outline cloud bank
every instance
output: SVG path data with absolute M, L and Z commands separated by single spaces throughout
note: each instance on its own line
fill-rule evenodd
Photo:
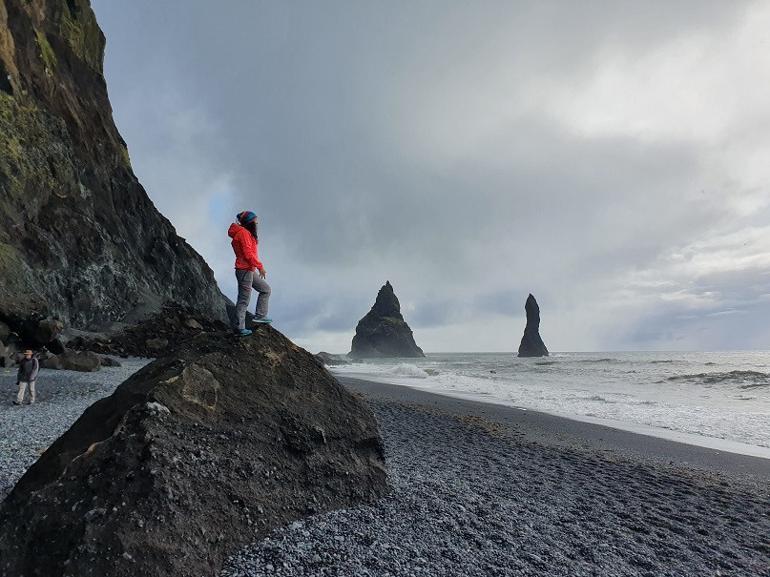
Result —
M 529 291 L 537 296 L 542 312 L 542 334 L 550 350 L 769 348 L 770 344 L 770 69 L 770 6 L 765 2 L 594 2 L 590 7 L 572 2 L 396 3 L 338 2 L 93 1 L 107 38 L 106 75 L 117 124 L 129 146 L 134 168 L 156 205 L 211 265 L 224 292 L 234 295 L 231 249 L 225 232 L 236 211 L 251 209 L 260 214 L 260 249 L 273 289 L 271 312 L 277 327 L 311 350 L 348 351 L 356 321 L 367 312 L 380 285 L 391 280 L 419 344 L 427 351 L 515 351 L 524 325 L 523 305 Z

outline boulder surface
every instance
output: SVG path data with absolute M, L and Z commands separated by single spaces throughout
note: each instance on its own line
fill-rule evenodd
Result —
M 101 335 L 97 338 L 81 336 L 72 339 L 68 344 L 72 349 L 92 351 L 104 355 L 133 356 L 149 358 L 156 358 L 169 355 L 178 347 L 203 332 L 225 331 L 229 328 L 226 323 L 209 318 L 199 311 L 168 302 L 160 311 L 135 324 L 129 325 L 108 335 Z
M 422 349 L 416 345 L 412 331 L 404 319 L 400 311 L 400 304 L 389 281 L 379 291 L 375 303 L 371 309 L 358 323 L 349 356 L 356 358 L 398 357 L 425 357 Z
M 102 365 L 102 360 L 100 356 L 90 351 L 76 351 L 67 349 L 63 352 L 45 359 L 39 364 L 43 368 L 61 370 L 71 370 L 81 372 L 91 372 L 98 371 Z
M 382 441 L 373 414 L 364 403 L 343 388 L 313 355 L 295 345 L 270 326 L 260 326 L 250 338 L 237 338 L 228 331 L 200 334 L 181 344 L 173 354 L 150 363 L 118 387 L 114 394 L 91 405 L 71 428 L 50 447 L 24 475 L 0 507 L 0 575 L 35 577 L 136 577 L 196 577 L 217 575 L 226 556 L 277 526 L 306 515 L 374 500 L 387 490 Z
M 524 332 L 518 351 L 518 357 L 540 357 L 550 355 L 539 333 L 540 315 L 539 307 L 535 298 L 532 294 L 529 294 L 525 304 L 526 320 L 526 326 Z

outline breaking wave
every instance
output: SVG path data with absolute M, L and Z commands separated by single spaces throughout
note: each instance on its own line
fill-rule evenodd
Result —
M 430 373 L 423 369 L 415 365 L 407 363 L 402 363 L 388 369 L 385 373 L 386 374 L 395 376 L 424 379 L 429 377 Z
M 736 370 L 727 372 L 699 373 L 695 374 L 677 375 L 668 378 L 667 380 L 675 382 L 684 381 L 700 384 L 712 385 L 713 384 L 733 384 L 737 385 L 742 389 L 751 389 L 761 387 L 770 387 L 770 374 L 756 371 L 749 371 Z

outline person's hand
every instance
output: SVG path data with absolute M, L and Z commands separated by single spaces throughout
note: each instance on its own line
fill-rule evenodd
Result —
M 266 273 L 265 269 L 259 269 L 259 274 L 260 278 L 264 279 L 266 277 Z

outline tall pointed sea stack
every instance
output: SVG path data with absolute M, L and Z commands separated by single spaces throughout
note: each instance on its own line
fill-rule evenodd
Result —
M 525 308 L 527 321 L 523 336 L 518 351 L 518 357 L 537 357 L 548 356 L 549 353 L 539 333 L 540 315 L 539 307 L 536 300 L 532 294 L 529 294 L 525 304 Z
M 400 357 L 425 357 L 422 349 L 416 345 L 411 329 L 405 321 L 400 311 L 400 304 L 388 280 L 380 290 L 373 307 L 358 323 L 353 341 L 350 356 L 355 358 Z
M 117 321 L 132 321 L 159 310 L 167 300 L 207 312 L 209 316 L 225 320 L 225 300 L 218 289 L 211 269 L 157 210 L 132 171 L 126 145 L 115 127 L 102 68 L 105 39 L 87 0 L 1 0 L 0 13 L 0 318 L 15 330 L 28 317 L 53 315 L 70 327 L 99 330 Z

